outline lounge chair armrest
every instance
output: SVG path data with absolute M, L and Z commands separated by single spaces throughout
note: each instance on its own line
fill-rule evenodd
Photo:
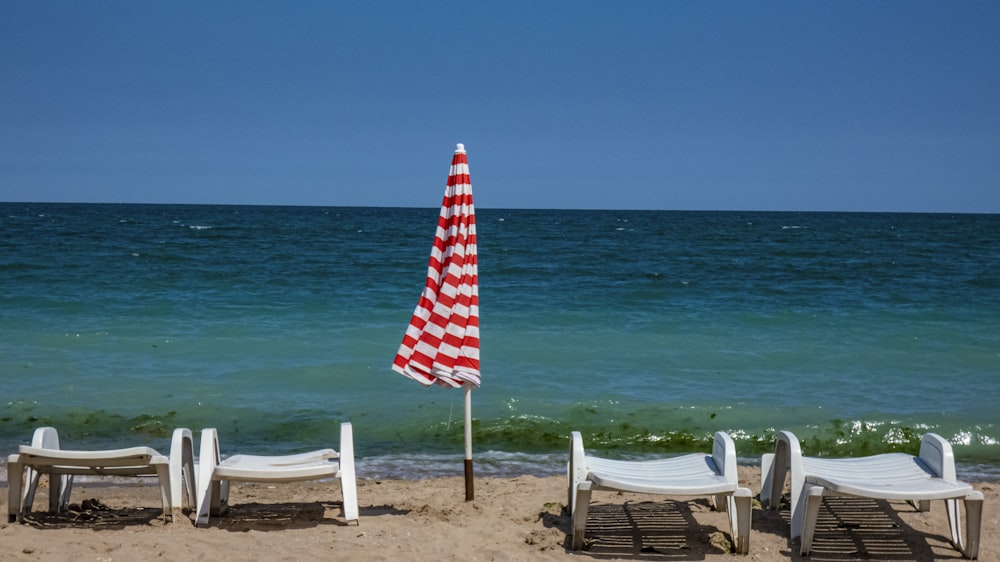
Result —
M 924 466 L 937 476 L 948 482 L 956 482 L 957 478 L 953 451 L 949 442 L 939 435 L 934 433 L 927 433 L 922 437 L 919 457 Z
M 770 493 L 768 498 L 764 498 L 771 509 L 776 509 L 784 486 L 786 477 L 790 478 L 790 498 L 792 509 L 791 534 L 793 538 L 801 536 L 802 518 L 805 498 L 803 494 L 804 490 L 805 478 L 802 453 L 799 441 L 791 431 L 781 431 L 777 434 L 775 451 L 769 470 L 770 481 L 768 489 Z
M 176 428 L 173 432 L 171 441 L 170 454 L 172 456 L 176 453 L 181 453 L 189 447 L 193 453 L 193 438 L 191 430 L 187 428 Z
M 582 436 L 579 431 L 572 431 L 570 437 L 570 458 L 567 470 L 568 490 L 568 494 L 567 505 L 571 513 L 575 512 L 576 506 L 576 493 L 578 485 L 587 479 L 585 460 L 585 451 Z
M 339 452 L 341 465 L 349 462 L 353 467 L 354 459 L 354 452 L 353 429 L 351 422 L 344 422 L 340 424 L 340 433 Z
M 773 492 L 779 494 L 784 485 L 785 477 L 791 472 L 791 485 L 793 489 L 801 489 L 804 482 L 804 473 L 803 458 L 800 443 L 796 436 L 791 431 L 780 431 L 776 438 L 776 445 L 771 472 L 775 479 L 773 483 L 775 488 Z
M 786 479 L 791 471 L 793 500 L 797 498 L 804 482 L 801 446 L 796 436 L 791 431 L 780 431 L 776 436 L 774 453 L 762 454 L 761 465 L 761 476 L 762 480 L 760 500 L 767 509 L 777 509 L 784 487 Z
M 215 470 L 221 461 L 220 448 L 217 430 L 213 428 L 204 428 L 201 432 L 197 474 L 195 478 L 196 500 L 196 525 L 204 525 L 208 523 L 209 512 L 212 507 L 213 493 L 213 478 Z
M 171 471 L 171 478 L 175 469 L 179 471 L 185 463 L 193 466 L 194 458 L 193 450 L 194 446 L 193 437 L 191 430 L 187 428 L 178 428 L 173 431 L 169 455 Z
M 176 428 L 172 435 L 169 457 L 170 500 L 172 520 L 176 522 L 181 515 L 184 504 L 184 497 L 187 497 L 189 505 L 193 507 L 196 505 L 195 492 L 195 484 L 193 442 L 193 436 L 191 430 L 187 428 Z
M 198 463 L 198 474 L 196 478 L 199 490 L 203 488 L 202 484 L 206 485 L 210 482 L 216 466 L 221 462 L 220 445 L 217 430 L 214 428 L 204 428 L 201 433 Z
M 790 431 L 779 431 L 774 443 L 774 454 L 761 457 L 761 502 L 769 509 L 777 509 L 781 494 L 785 486 L 785 479 L 790 476 L 791 499 L 793 515 L 800 514 L 792 519 L 792 537 L 798 537 L 801 533 L 802 524 L 801 517 L 802 509 L 796 509 L 800 501 L 804 501 L 802 490 L 805 480 L 802 461 L 802 448 L 797 437 Z
M 776 455 L 780 456 L 778 449 L 784 449 L 785 455 L 785 463 L 778 464 L 785 464 L 788 470 L 802 470 L 802 453 L 800 443 L 795 434 L 786 430 L 778 432 L 776 444 Z
M 359 523 L 359 511 L 357 493 L 355 459 L 353 433 L 353 428 L 351 422 L 342 422 L 340 428 L 339 457 L 340 476 L 343 498 L 343 508 L 345 520 L 357 524 Z

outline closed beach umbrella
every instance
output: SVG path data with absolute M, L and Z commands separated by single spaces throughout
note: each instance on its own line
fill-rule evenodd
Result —
M 478 278 L 475 215 L 467 155 L 463 144 L 458 144 L 453 157 L 429 262 L 425 286 L 393 363 L 392 370 L 428 386 L 434 384 L 454 388 L 463 387 L 465 402 L 465 467 L 466 501 L 474 500 L 471 436 L 471 390 L 480 385 Z

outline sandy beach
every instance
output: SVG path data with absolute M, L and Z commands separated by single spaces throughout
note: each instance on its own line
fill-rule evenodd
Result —
M 514 478 L 481 478 L 476 480 L 476 500 L 465 503 L 462 478 L 415 480 L 360 480 L 361 525 L 346 525 L 341 517 L 338 484 L 321 482 L 275 485 L 238 484 L 232 489 L 230 514 L 212 519 L 208 528 L 195 528 L 187 518 L 173 525 L 162 522 L 157 489 L 151 485 L 76 485 L 72 500 L 76 509 L 56 517 L 36 510 L 24 524 L 3 524 L 0 530 L 3 560 L 81 560 L 110 561 L 167 559 L 214 560 L 326 560 L 337 558 L 354 560 L 473 561 L 567 560 L 719 560 L 737 556 L 728 553 L 728 524 L 725 514 L 711 510 L 708 499 L 680 501 L 633 494 L 595 493 L 588 523 L 587 548 L 577 553 L 568 550 L 569 516 L 561 511 L 566 499 L 564 478 L 522 476 Z M 907 504 L 840 499 L 831 500 L 822 510 L 813 553 L 807 560 L 949 560 L 962 558 L 950 545 L 943 502 L 935 502 L 930 512 L 920 514 Z M 775 561 L 801 558 L 787 540 L 788 510 L 763 511 L 754 503 L 749 560 Z M 976 484 L 986 497 L 980 560 L 1000 561 L 1000 522 L 995 514 L 1000 483 Z M 758 492 L 759 468 L 741 467 L 741 479 Z M 36 500 L 35 509 L 43 508 L 48 496 L 43 489 Z

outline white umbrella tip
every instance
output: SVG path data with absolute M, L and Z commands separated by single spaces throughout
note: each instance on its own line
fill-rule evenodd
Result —
M 463 153 L 465 152 L 465 147 L 463 143 L 458 143 L 456 146 L 456 152 Z

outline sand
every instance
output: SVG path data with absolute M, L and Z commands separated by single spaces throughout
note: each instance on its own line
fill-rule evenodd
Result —
M 273 485 L 233 484 L 230 514 L 212 519 L 208 528 L 195 528 L 188 518 L 173 524 L 162 522 L 157 488 L 153 485 L 76 485 L 71 501 L 88 505 L 60 515 L 33 512 L 23 524 L 0 524 L 0 560 L 130 561 L 135 560 L 396 560 L 421 561 L 676 560 L 797 560 L 801 558 L 788 542 L 788 510 L 762 511 L 755 501 L 749 557 L 742 557 L 727 553 L 729 532 L 726 514 L 712 511 L 708 499 L 680 501 L 641 495 L 595 492 L 588 525 L 587 548 L 579 553 L 568 550 L 569 517 L 560 510 L 566 501 L 565 479 L 522 477 L 476 479 L 476 500 L 466 503 L 462 478 L 359 481 L 361 525 L 346 525 L 342 519 L 337 482 L 298 483 Z M 950 545 L 943 502 L 934 502 L 931 512 L 919 513 L 907 504 L 835 498 L 822 508 L 813 554 L 804 560 L 949 560 L 962 558 Z M 1000 561 L 1000 526 L 997 516 L 999 482 L 975 485 L 986 494 L 980 560 Z M 741 480 L 759 491 L 759 468 L 741 467 Z M 44 489 L 36 500 L 36 511 L 48 502 Z M 1 494 L 6 513 L 6 494 Z

